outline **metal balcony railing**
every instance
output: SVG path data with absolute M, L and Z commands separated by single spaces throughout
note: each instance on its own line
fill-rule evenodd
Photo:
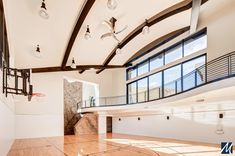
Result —
M 98 107 L 107 106 L 116 106 L 132 104 L 145 102 L 157 100 L 161 99 L 180 94 L 181 93 L 186 92 L 201 86 L 214 82 L 235 76 L 235 52 L 231 52 L 218 58 L 208 62 L 204 65 L 203 65 L 189 73 L 171 82 L 158 87 L 149 89 L 146 91 L 140 92 L 136 94 L 131 94 L 127 96 L 125 95 L 121 96 L 96 98 L 94 103 L 88 100 L 83 102 L 82 108 Z

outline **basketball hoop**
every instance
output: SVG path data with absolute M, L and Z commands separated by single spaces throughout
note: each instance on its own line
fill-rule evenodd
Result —
M 33 93 L 32 96 L 35 97 L 45 97 L 45 94 L 41 93 Z

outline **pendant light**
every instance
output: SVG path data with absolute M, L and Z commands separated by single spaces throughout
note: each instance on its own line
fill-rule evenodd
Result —
M 87 40 L 91 38 L 91 35 L 89 25 L 87 25 L 86 34 L 85 32 L 84 38 Z
M 116 50 L 116 54 L 118 55 L 122 53 L 119 43 Z
M 107 7 L 111 10 L 115 10 L 118 4 L 117 4 L 116 0 L 108 0 L 107 3 Z
M 36 57 L 41 58 L 41 53 L 39 45 L 37 45 L 36 50 L 34 53 Z
M 149 24 L 147 18 L 145 21 L 145 25 L 142 30 L 142 34 L 144 35 L 149 33 Z
M 76 66 L 74 58 L 72 59 L 72 63 L 70 67 L 73 69 L 76 69 Z
M 45 0 L 42 0 L 42 2 L 39 12 L 39 16 L 43 18 L 44 19 L 48 19 L 49 18 L 49 14 L 48 14 L 45 2 Z

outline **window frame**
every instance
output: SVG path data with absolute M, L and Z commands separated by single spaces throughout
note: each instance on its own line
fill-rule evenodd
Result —
M 140 75 L 138 73 L 138 67 L 139 65 L 144 63 L 147 62 L 149 63 L 148 72 L 151 72 L 150 67 L 150 60 L 162 54 L 163 56 L 163 64 L 162 68 L 163 67 L 168 64 L 166 64 L 165 55 L 166 51 L 175 47 L 179 45 L 180 44 L 182 44 L 182 58 L 186 57 L 185 56 L 184 51 L 185 48 L 184 47 L 185 42 L 189 41 L 187 40 L 198 38 L 203 35 L 207 35 L 207 27 L 206 27 L 197 32 L 179 41 L 168 47 L 153 55 L 143 60 L 135 65 L 131 67 L 127 68 L 127 70 L 130 70 L 132 68 L 137 68 L 137 76 L 134 78 L 138 78 Z M 156 49 L 157 48 L 159 47 L 157 46 L 154 47 L 147 51 L 152 51 Z M 132 80 L 127 78 L 129 77 L 127 76 L 126 76 L 126 80 Z M 129 64 L 131 64 L 131 62 L 126 63 Z M 174 61 L 172 62 L 174 62 L 178 60 L 178 59 Z M 127 71 L 126 74 L 128 73 Z M 188 54 L 187 56 L 189 56 Z M 160 66 L 159 68 L 161 68 Z M 207 43 L 208 45 L 208 42 Z

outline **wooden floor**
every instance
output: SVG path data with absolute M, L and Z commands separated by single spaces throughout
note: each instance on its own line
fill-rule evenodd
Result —
M 147 137 L 136 136 L 117 134 L 108 134 L 106 135 L 92 135 L 72 136 L 56 137 L 46 138 L 28 139 L 16 140 L 11 149 L 8 156 L 81 156 L 85 155 L 94 156 L 215 156 L 220 155 L 220 150 L 219 146 L 208 144 L 197 143 L 193 142 L 179 141 L 170 139 L 166 139 Z

